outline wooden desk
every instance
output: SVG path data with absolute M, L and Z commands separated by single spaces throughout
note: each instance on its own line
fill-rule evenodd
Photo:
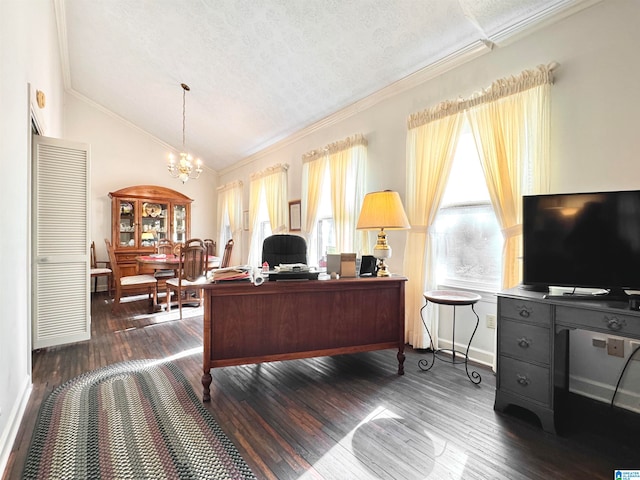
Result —
M 558 414 L 562 412 L 562 403 L 567 394 L 569 385 L 569 329 L 580 329 L 640 340 L 640 312 L 629 310 L 627 302 L 565 299 L 561 298 L 544 299 L 542 293 L 532 292 L 515 288 L 498 294 L 498 352 L 496 390 L 494 409 L 502 412 L 510 405 L 516 405 L 527 409 L 537 415 L 545 431 L 555 433 Z
M 343 354 L 393 348 L 397 348 L 398 374 L 404 374 L 404 286 L 407 278 L 396 276 L 381 278 L 345 278 L 337 280 L 277 281 L 255 286 L 248 282 L 235 282 L 205 285 L 203 373 L 203 401 L 210 401 L 211 368 L 245 364 Z

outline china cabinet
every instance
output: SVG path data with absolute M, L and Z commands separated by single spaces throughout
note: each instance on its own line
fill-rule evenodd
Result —
M 112 218 L 112 243 L 122 275 L 133 275 L 138 273 L 136 257 L 142 255 L 148 255 L 155 252 L 157 243 L 161 239 L 168 239 L 174 242 L 183 242 L 190 237 L 190 208 L 193 200 L 179 192 L 164 187 L 147 185 L 141 185 L 124 188 L 109 194 L 112 202 L 111 206 Z

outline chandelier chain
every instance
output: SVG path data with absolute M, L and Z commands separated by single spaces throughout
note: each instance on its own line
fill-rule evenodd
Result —
M 180 157 L 177 161 L 171 153 L 169 156 L 169 163 L 167 167 L 170 175 L 175 178 L 179 178 L 184 183 L 190 179 L 197 179 L 203 170 L 201 159 L 195 159 L 195 166 L 192 156 L 186 152 L 186 92 L 190 90 L 189 86 L 183 83 L 180 84 L 183 90 L 182 132 L 182 151 L 179 156 Z
M 186 119 L 186 92 L 190 90 L 189 86 L 183 83 L 182 82 L 181 86 L 183 89 L 183 105 L 182 138 L 182 150 L 185 151 L 185 141 Z

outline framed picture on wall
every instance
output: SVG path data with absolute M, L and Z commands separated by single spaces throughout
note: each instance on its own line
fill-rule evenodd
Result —
M 289 231 L 301 231 L 301 200 L 295 200 L 289 202 Z

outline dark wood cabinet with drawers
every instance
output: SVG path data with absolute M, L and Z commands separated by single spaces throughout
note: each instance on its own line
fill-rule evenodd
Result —
M 572 299 L 559 297 L 545 299 L 543 294 L 515 288 L 498 294 L 497 382 L 494 410 L 505 411 L 510 404 L 522 407 L 537 415 L 544 430 L 555 434 L 557 417 L 562 414 L 563 399 L 568 391 L 569 367 L 568 359 L 569 345 L 569 329 L 581 329 L 630 338 L 640 339 L 640 312 L 629 310 L 626 302 L 617 301 Z

